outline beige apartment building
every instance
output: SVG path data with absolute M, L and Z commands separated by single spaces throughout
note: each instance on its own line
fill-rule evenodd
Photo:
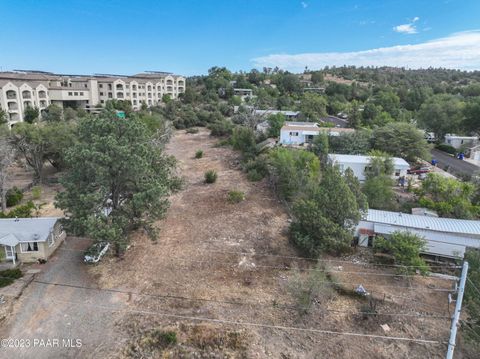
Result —
M 67 107 L 82 108 L 89 112 L 99 105 L 104 105 L 109 99 L 125 100 L 131 102 L 133 109 L 138 110 L 144 102 L 147 106 L 158 105 L 165 93 L 172 98 L 176 98 L 185 91 L 186 82 L 184 77 L 164 72 L 146 72 L 130 76 L 122 75 L 97 74 L 92 76 L 84 75 L 67 75 L 36 71 L 24 71 L 17 70 L 10 72 L 0 72 L 0 108 L 7 112 L 9 125 L 23 121 L 25 109 L 30 106 L 43 110 L 51 103 L 63 108 Z

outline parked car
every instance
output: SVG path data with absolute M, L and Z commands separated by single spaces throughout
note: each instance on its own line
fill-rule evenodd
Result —
M 408 170 L 407 171 L 408 174 L 415 174 L 413 175 L 425 174 L 431 172 L 431 168 L 430 167 L 422 166 L 418 166 L 420 167 L 415 167 Z
M 87 263 L 97 263 L 103 256 L 108 250 L 110 245 L 106 242 L 97 242 L 92 245 L 85 251 L 84 256 L 84 262 Z

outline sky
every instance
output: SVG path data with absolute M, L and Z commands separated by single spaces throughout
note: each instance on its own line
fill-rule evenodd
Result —
M 225 66 L 234 71 L 276 66 L 289 71 L 300 72 L 307 66 L 314 71 L 328 65 L 399 66 L 411 68 L 440 67 L 480 70 L 480 0 L 303 0 L 135 0 L 0 0 L 0 15 L 2 30 L 0 34 L 0 69 L 4 71 L 16 69 L 31 69 L 71 74 L 91 74 L 95 73 L 132 74 L 144 71 L 167 71 L 189 76 L 206 73 L 211 66 Z

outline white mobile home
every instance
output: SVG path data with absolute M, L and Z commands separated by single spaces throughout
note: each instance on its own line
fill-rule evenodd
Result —
M 281 129 L 280 134 L 280 144 L 285 145 L 302 145 L 305 143 L 311 143 L 315 136 L 319 135 L 320 132 L 324 132 L 331 136 L 339 136 L 341 133 L 352 132 L 356 131 L 354 129 L 346 128 L 335 128 L 319 127 L 317 123 L 311 122 L 293 122 L 287 121 Z
M 445 137 L 445 144 L 447 144 L 457 149 L 465 148 L 469 148 L 474 146 L 478 144 L 478 137 L 472 136 L 459 136 L 452 134 L 446 134 Z
M 355 175 L 360 181 L 364 181 L 366 178 L 365 174 L 365 170 L 370 164 L 372 156 L 355 155 L 329 154 L 328 157 L 330 162 L 338 166 L 342 173 L 348 168 L 352 169 Z M 394 171 L 393 178 L 398 178 L 406 176 L 407 172 L 410 167 L 408 163 L 404 159 L 393 157 Z
M 424 254 L 450 258 L 463 258 L 466 248 L 480 248 L 480 221 L 433 217 L 421 215 L 416 215 L 394 212 L 375 210 L 369 209 L 364 219 L 361 220 L 357 226 L 355 235 L 358 239 L 359 246 L 373 246 L 376 236 L 379 235 L 388 239 L 388 236 L 397 231 L 414 233 L 425 239 L 427 244 Z

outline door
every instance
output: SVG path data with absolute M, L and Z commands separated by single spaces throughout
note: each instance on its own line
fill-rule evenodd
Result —
M 9 246 L 5 246 L 6 258 L 8 260 L 13 260 L 15 256 L 15 251 L 14 247 Z

